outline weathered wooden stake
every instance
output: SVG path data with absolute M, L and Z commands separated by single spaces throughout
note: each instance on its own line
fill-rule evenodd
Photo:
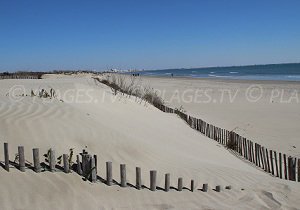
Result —
M 194 180 L 191 180 L 191 192 L 194 192 L 194 188 L 195 184 L 194 185 Z
M 268 173 L 270 173 L 271 172 L 270 167 L 269 157 L 267 147 L 266 150 L 266 156 L 268 168 Z
M 151 170 L 150 173 L 150 190 L 152 191 L 156 191 L 156 181 L 157 171 L 153 170 Z
M 89 154 L 84 151 L 86 150 L 83 150 L 82 155 L 82 171 L 84 176 L 86 176 L 90 168 L 89 165 L 90 165 L 89 163 L 89 159 L 88 161 Z
M 263 153 L 262 152 L 262 148 L 259 144 L 259 151 L 261 162 L 261 168 L 264 169 L 265 169 L 264 160 Z
M 39 150 L 38 148 L 34 148 L 33 151 L 33 159 L 34 167 L 34 171 L 37 173 L 41 172 L 41 168 L 39 156 Z
M 126 165 L 124 164 L 120 164 L 120 173 L 121 183 L 121 187 L 126 187 L 127 186 L 126 175 Z
M 142 186 L 141 181 L 141 168 L 140 167 L 136 167 L 136 187 L 139 191 L 140 190 Z
M 183 179 L 182 178 L 178 178 L 178 191 L 182 191 L 183 187 Z
M 95 183 L 97 180 L 97 172 L 96 168 L 97 168 L 95 156 L 91 158 L 91 182 Z
M 55 158 L 55 151 L 52 149 L 50 149 L 49 165 L 50 169 L 51 172 L 55 172 L 56 159 Z
M 298 182 L 300 182 L 300 159 L 298 159 Z
M 9 171 L 9 154 L 8 147 L 8 143 L 4 143 L 4 150 L 5 164 L 5 170 L 8 171 Z
M 166 174 L 165 175 L 165 190 L 167 193 L 170 189 L 170 174 L 168 173 Z
M 95 169 L 97 175 L 97 155 L 94 155 L 95 163 Z
M 64 171 L 65 173 L 69 173 L 70 171 L 69 161 L 68 158 L 68 154 L 63 154 L 63 159 Z
M 274 170 L 273 157 L 273 151 L 272 150 L 268 151 L 270 152 L 270 156 L 271 168 L 271 172 L 273 176 L 274 174 Z
M 287 181 L 288 176 L 287 169 L 286 156 L 286 154 L 283 154 L 284 164 L 284 172 L 285 178 Z
M 113 185 L 112 184 L 112 162 L 106 162 L 106 184 L 109 186 Z
M 19 162 L 19 170 L 23 172 L 25 172 L 25 159 L 24 152 L 24 148 L 23 146 L 19 146 L 18 148 Z
M 283 154 L 279 153 L 279 176 L 282 180 L 282 155 Z
M 208 184 L 203 184 L 202 190 L 203 192 L 207 192 L 208 190 Z
M 296 181 L 296 159 L 295 159 L 292 157 L 288 157 L 288 168 L 289 180 L 294 181 Z
M 80 156 L 78 154 L 77 157 L 77 173 L 80 175 L 84 174 L 82 173 L 82 169 L 80 160 Z
M 274 152 L 275 162 L 276 172 L 276 176 L 279 177 L 279 173 L 278 164 L 277 154 L 275 150 Z

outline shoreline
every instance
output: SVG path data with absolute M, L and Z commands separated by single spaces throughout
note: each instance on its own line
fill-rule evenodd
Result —
M 300 86 L 300 81 L 279 80 L 252 80 L 244 79 L 246 80 L 240 79 L 232 79 L 214 78 L 201 78 L 193 77 L 175 76 L 174 77 L 162 76 L 154 75 L 156 76 L 149 76 L 141 75 L 139 77 L 143 78 L 147 78 L 166 79 L 183 79 L 190 80 L 209 81 L 221 82 L 234 83 L 239 83 L 250 84 L 256 82 L 254 83 L 272 84 L 299 84 Z

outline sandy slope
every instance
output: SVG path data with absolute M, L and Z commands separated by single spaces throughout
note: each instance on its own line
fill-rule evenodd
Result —
M 256 142 L 266 146 L 271 149 L 283 152 L 300 158 L 300 143 L 299 139 L 300 135 L 300 82 L 258 81 L 218 80 L 183 78 L 160 78 L 144 77 L 140 82 L 145 85 L 149 84 L 160 92 L 163 97 L 168 104 L 173 107 L 178 107 L 183 106 L 187 113 L 202 119 L 217 126 L 231 130 L 235 129 L 236 132 Z
M 57 154 L 67 153 L 69 148 L 75 148 L 76 153 L 86 146 L 90 152 L 99 155 L 99 176 L 105 177 L 105 161 L 112 161 L 114 178 L 119 181 L 119 163 L 127 163 L 128 178 L 129 183 L 135 184 L 135 166 L 142 167 L 143 184 L 149 187 L 149 170 L 154 169 L 158 170 L 158 185 L 163 188 L 164 180 L 164 173 L 171 172 L 171 184 L 175 187 L 179 176 L 184 177 L 184 185 L 188 187 L 191 179 L 195 179 L 197 188 L 201 188 L 202 184 L 207 182 L 212 187 L 218 184 L 234 186 L 232 190 L 220 193 L 210 190 L 207 194 L 199 191 L 193 193 L 186 190 L 182 192 L 172 191 L 168 193 L 162 191 L 152 192 L 146 189 L 139 191 L 132 188 L 123 189 L 117 186 L 109 187 L 101 183 L 93 184 L 84 181 L 74 173 L 70 174 L 45 172 L 37 174 L 30 170 L 22 173 L 12 168 L 9 173 L 0 168 L 0 209 L 158 209 L 276 209 L 295 209 L 299 207 L 300 186 L 298 184 L 277 179 L 268 175 L 236 157 L 224 148 L 185 125 L 177 116 L 163 113 L 151 106 L 134 98 L 127 98 L 123 96 L 113 96 L 110 89 L 103 85 L 97 84 L 87 76 L 77 77 L 54 77 L 49 76 L 43 80 L 0 80 L 0 122 L 1 144 L 8 141 L 10 148 L 10 155 L 12 160 L 17 150 L 17 145 L 25 145 L 26 160 L 32 162 L 31 148 L 38 147 L 44 153 L 51 147 L 55 149 Z M 14 85 L 24 86 L 27 94 L 33 89 L 53 87 L 60 94 L 60 98 L 53 100 L 28 97 L 17 98 L 17 101 L 6 95 Z M 0 158 L 3 160 L 3 151 Z

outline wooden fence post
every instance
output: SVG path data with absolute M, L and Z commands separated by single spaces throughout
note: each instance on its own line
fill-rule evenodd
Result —
M 156 191 L 156 181 L 157 171 L 153 170 L 151 170 L 150 173 L 150 190 L 152 191 Z
M 300 159 L 298 159 L 298 182 L 300 182 Z
M 292 157 L 288 157 L 288 168 L 289 180 L 296 181 L 296 159 L 295 159 Z
M 78 154 L 77 157 L 77 173 L 80 175 L 84 174 L 82 172 L 82 170 L 80 161 L 80 157 Z
M 247 140 L 247 145 L 248 143 L 247 148 L 248 146 L 248 151 L 249 157 L 248 155 L 248 159 L 251 163 L 252 156 L 251 155 L 251 149 L 250 140 Z
M 265 148 L 264 147 L 260 148 L 262 149 L 263 160 L 264 164 L 264 169 L 267 173 L 268 170 L 268 167 L 265 153 Z
M 259 147 L 259 151 L 261 162 L 261 168 L 264 169 L 265 169 L 264 160 L 263 153 L 262 152 L 262 148 L 260 144 Z
M 194 180 L 191 180 L 191 192 L 194 192 L 194 188 L 195 184 L 194 185 Z
M 55 171 L 56 160 L 55 157 L 55 151 L 52 149 L 50 149 L 50 154 L 48 155 L 50 155 L 49 159 L 49 163 L 50 171 L 53 172 Z
M 38 148 L 34 148 L 33 151 L 33 159 L 34 167 L 34 171 L 37 173 L 41 172 L 41 168 L 39 156 L 39 150 Z
M 268 152 L 267 147 L 266 149 L 266 156 L 268 168 L 268 173 L 272 172 L 271 171 L 270 168 L 270 164 Z
M 202 190 L 203 192 L 207 192 L 208 190 L 208 184 L 203 184 Z
M 89 165 L 88 158 L 89 154 L 84 151 L 86 150 L 83 150 L 82 155 L 82 171 L 84 176 L 86 176 L 87 173 L 90 167 L 87 165 Z
M 109 186 L 113 185 L 112 184 L 112 162 L 106 162 L 106 184 Z
M 247 149 L 246 140 L 247 139 L 243 138 L 243 142 L 244 152 L 244 158 L 247 159 Z
M 252 156 L 252 164 L 253 162 L 256 166 L 255 150 L 254 145 L 254 144 L 251 140 L 251 144 Z
M 24 152 L 24 148 L 23 146 L 19 146 L 18 148 L 19 162 L 19 170 L 23 172 L 25 172 L 25 159 Z
M 4 150 L 5 164 L 5 170 L 9 172 L 9 154 L 8 147 L 8 143 L 4 143 Z
M 64 171 L 65 173 L 69 173 L 70 172 L 70 168 L 68 158 L 68 154 L 63 154 L 63 159 Z
M 178 191 L 182 191 L 183 187 L 183 179 L 182 178 L 178 178 Z
M 276 172 L 276 176 L 279 177 L 278 163 L 277 154 L 275 150 L 274 152 L 275 162 Z
M 139 191 L 140 190 L 142 186 L 141 181 L 141 168 L 140 167 L 136 167 L 136 187 Z
M 285 178 L 287 181 L 288 177 L 287 168 L 286 158 L 286 154 L 283 154 L 284 164 L 284 170 Z
M 283 154 L 279 153 L 279 176 L 282 180 L 282 155 Z
M 165 190 L 167 193 L 170 189 L 170 174 L 168 173 L 166 174 L 165 175 Z
M 97 175 L 97 161 L 98 163 L 97 159 L 97 155 L 94 155 L 95 167 L 95 171 Z
M 126 187 L 127 186 L 126 175 L 126 165 L 124 164 L 120 164 L 120 173 L 121 183 L 121 187 Z
M 269 150 L 270 155 L 271 169 L 271 174 L 274 175 L 274 171 L 273 158 L 273 151 L 271 150 Z
M 96 167 L 97 169 L 96 160 L 95 156 L 91 158 L 91 165 L 90 163 L 91 167 L 91 182 L 95 183 L 97 180 L 97 172 Z

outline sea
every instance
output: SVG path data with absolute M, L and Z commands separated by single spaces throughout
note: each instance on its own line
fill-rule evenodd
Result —
M 146 70 L 135 72 L 145 76 L 153 76 L 176 77 L 182 77 L 205 78 L 215 78 L 226 79 L 249 80 L 272 80 L 295 81 L 300 81 L 300 63 L 291 63 L 287 64 L 279 64 L 257 65 L 242 66 L 220 67 L 208 67 L 202 68 L 180 69 L 175 69 L 153 70 Z

